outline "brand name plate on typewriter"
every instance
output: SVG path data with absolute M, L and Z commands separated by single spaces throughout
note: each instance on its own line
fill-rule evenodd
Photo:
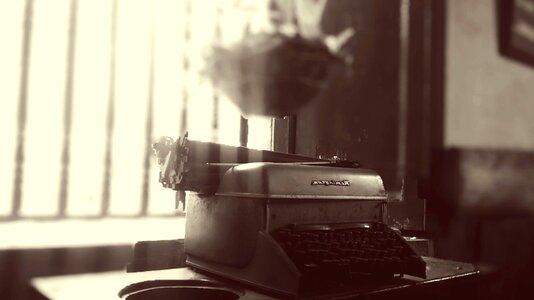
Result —
M 333 186 L 350 186 L 350 182 L 347 180 L 312 180 L 311 183 L 312 187 L 314 185 Z

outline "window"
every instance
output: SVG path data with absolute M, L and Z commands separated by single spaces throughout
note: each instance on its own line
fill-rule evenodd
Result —
M 28 0 L 24 1 L 3 1 L 0 5 L 0 35 L 4 38 L 0 60 L 0 123 L 0 138 L 2 145 L 0 152 L 0 218 L 7 220 L 35 218 L 115 217 L 172 214 L 174 208 L 174 191 L 163 189 L 158 182 L 158 167 L 152 154 L 151 142 L 163 134 L 176 138 L 188 129 L 190 139 L 239 145 L 239 133 L 242 122 L 239 110 L 224 96 L 216 92 L 204 75 L 206 51 L 213 42 L 229 42 L 241 39 L 245 27 L 260 26 L 267 9 L 266 1 L 120 0 Z M 248 120 L 249 133 L 248 146 L 252 148 L 270 149 L 271 119 L 256 117 Z

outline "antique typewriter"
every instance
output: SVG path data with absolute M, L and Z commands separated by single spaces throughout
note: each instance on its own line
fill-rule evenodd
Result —
M 389 279 L 404 274 L 425 277 L 425 263 L 408 245 L 398 231 L 385 225 L 387 197 L 380 175 L 371 170 L 360 168 L 353 162 L 326 160 L 269 151 L 263 151 L 188 140 L 186 136 L 176 142 L 169 138 L 160 139 L 154 146 L 161 166 L 160 181 L 164 187 L 177 190 L 185 201 L 186 217 L 185 253 L 187 266 L 270 292 L 296 296 L 320 290 L 324 287 Z

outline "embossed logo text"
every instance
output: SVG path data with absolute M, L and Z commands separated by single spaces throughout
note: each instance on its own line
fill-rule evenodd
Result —
M 312 186 L 316 185 L 331 186 L 350 186 L 350 182 L 347 180 L 312 180 L 311 183 Z

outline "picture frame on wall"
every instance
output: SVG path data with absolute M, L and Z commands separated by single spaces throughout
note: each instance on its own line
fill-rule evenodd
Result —
M 497 7 L 499 52 L 506 57 L 534 67 L 534 0 L 496 0 Z

